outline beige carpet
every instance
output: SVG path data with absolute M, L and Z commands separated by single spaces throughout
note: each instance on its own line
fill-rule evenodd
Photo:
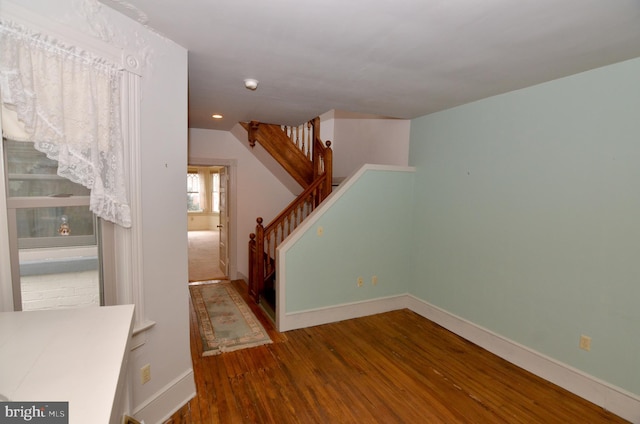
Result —
M 218 231 L 188 231 L 188 246 L 189 282 L 223 279 L 227 278 L 219 267 L 219 236 Z

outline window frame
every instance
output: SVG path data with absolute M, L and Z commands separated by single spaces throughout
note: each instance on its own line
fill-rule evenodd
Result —
M 9 188 L 12 181 L 66 181 L 73 186 L 80 188 L 80 191 L 86 191 L 84 187 L 52 173 L 7 173 L 5 183 L 7 187 L 7 195 L 6 199 L 7 209 L 13 209 L 16 220 L 10 225 L 17 225 L 17 209 L 41 209 L 63 207 L 90 207 L 90 195 L 62 195 L 58 193 L 52 193 L 46 196 L 11 196 Z M 39 249 L 98 245 L 98 218 L 92 213 L 93 227 L 93 234 L 77 236 L 72 234 L 64 237 L 49 237 L 21 238 L 17 239 L 19 249 Z M 22 162 L 31 165 L 32 169 L 37 169 L 46 155 L 36 150 L 31 142 L 25 142 L 10 140 L 2 137 L 3 149 L 2 159 L 5 165 L 5 169 L 9 170 L 8 162 L 13 158 L 9 156 L 13 149 L 17 156 L 26 152 L 27 162 Z M 15 149 L 8 148 L 8 143 L 17 144 Z M 24 160 L 26 157 L 18 156 Z
M 187 172 L 187 195 L 188 199 L 187 204 L 187 212 L 190 214 L 204 213 L 206 211 L 202 207 L 202 202 L 200 198 L 202 192 L 201 187 L 202 183 L 200 174 L 197 170 L 193 171 L 192 169 Z M 198 200 L 199 210 L 189 210 L 189 196 L 193 194 L 197 194 L 199 201 Z M 196 176 L 198 185 L 198 191 L 190 191 L 189 182 L 189 177 L 193 175 Z
M 211 213 L 219 214 L 220 210 L 219 208 L 220 202 L 220 174 L 217 170 L 209 169 L 209 179 L 212 185 L 210 193 L 211 193 L 211 205 L 210 203 Z M 216 209 L 216 203 L 218 207 Z

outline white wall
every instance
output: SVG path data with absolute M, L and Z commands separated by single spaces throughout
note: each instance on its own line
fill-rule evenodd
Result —
M 190 354 L 187 273 L 187 228 L 184 179 L 187 163 L 187 51 L 173 42 L 149 31 L 141 25 L 93 0 L 21 0 L 14 3 L 39 15 L 44 19 L 59 22 L 89 38 L 97 38 L 134 53 L 144 62 L 141 86 L 141 132 L 140 153 L 141 184 L 144 306 L 147 320 L 155 321 L 155 325 L 137 337 L 143 344 L 132 352 L 130 359 L 129 389 L 132 403 L 129 408 L 148 423 L 159 423 L 187 401 L 195 392 Z M 144 385 L 140 384 L 139 369 L 146 364 L 151 364 L 151 381 Z M 10 1 L 2 0 L 0 7 Z
M 343 178 L 350 175 L 365 164 L 374 164 L 408 166 L 408 160 L 410 129 L 410 120 L 394 119 L 369 115 L 358 114 L 334 110 L 321 115 L 321 137 L 322 141 L 331 140 L 333 152 L 333 178 Z
M 265 225 L 279 213 L 295 198 L 294 194 L 290 191 L 257 160 L 243 143 L 247 143 L 246 138 L 246 131 L 242 130 L 245 136 L 241 141 L 230 132 L 191 128 L 189 132 L 189 164 L 216 164 L 216 160 L 236 160 L 236 165 L 232 170 L 236 175 L 237 190 L 236 195 L 236 211 L 231 211 L 231 219 L 235 221 L 235 225 L 231 224 L 231 231 L 235 231 L 236 240 L 235 253 L 239 278 L 246 278 L 248 274 L 248 250 L 249 234 L 255 232 L 256 218 L 262 217 Z
M 219 225 L 219 213 L 192 213 L 188 215 L 188 231 L 217 230 L 217 225 Z

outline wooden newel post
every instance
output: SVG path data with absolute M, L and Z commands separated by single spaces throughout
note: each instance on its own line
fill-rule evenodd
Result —
M 255 239 L 256 237 L 255 233 L 251 233 L 248 248 L 248 280 L 249 298 L 254 299 L 256 295 L 255 292 L 255 272 L 254 268 L 256 252 L 256 243 Z
M 255 243 L 254 268 L 254 293 L 252 293 L 253 300 L 257 303 L 259 302 L 259 297 L 263 290 L 265 276 L 264 249 L 264 235 L 263 218 L 259 216 L 257 219 Z
M 326 146 L 324 158 L 324 168 L 326 180 L 324 190 L 325 188 L 324 197 L 325 198 L 331 193 L 332 189 L 332 156 L 331 141 L 327 140 L 326 142 Z
M 317 117 L 310 121 L 312 125 L 313 131 L 313 140 L 319 140 L 321 139 L 320 132 L 320 119 L 321 118 Z

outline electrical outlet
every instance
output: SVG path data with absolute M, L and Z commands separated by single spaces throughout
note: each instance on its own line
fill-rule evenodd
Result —
M 587 351 L 590 351 L 591 345 L 591 338 L 585 335 L 581 335 L 579 345 L 580 349 Z
M 358 277 L 357 282 L 357 287 L 362 287 L 364 283 L 363 277 Z
M 376 286 L 378 283 L 378 278 L 375 274 L 373 277 L 372 275 L 372 279 L 371 282 L 373 286 Z
M 145 384 L 151 380 L 151 375 L 150 364 L 146 364 L 140 369 L 141 375 L 141 384 Z

